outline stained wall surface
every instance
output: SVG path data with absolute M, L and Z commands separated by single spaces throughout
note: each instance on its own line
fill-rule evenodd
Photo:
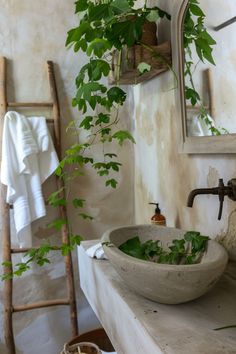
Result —
M 135 146 L 135 219 L 136 223 L 148 223 L 154 212 L 153 206 L 149 206 L 148 202 L 159 202 L 162 213 L 167 217 L 167 225 L 188 230 L 197 230 L 213 238 L 217 237 L 223 239 L 231 254 L 235 254 L 235 203 L 226 197 L 221 221 L 217 220 L 219 206 L 218 197 L 211 195 L 196 196 L 192 209 L 186 206 L 189 192 L 196 188 L 209 188 L 217 186 L 219 178 L 223 178 L 225 183 L 236 175 L 236 163 L 235 154 L 227 155 L 212 155 L 208 154 L 196 155 L 178 154 L 178 130 L 175 91 L 176 84 L 173 73 L 167 72 L 152 80 L 134 88 L 134 117 L 133 115 L 135 137 L 138 142 Z M 167 21 L 159 27 L 159 41 L 170 40 L 170 25 Z M 160 1 L 159 3 L 162 8 L 172 13 L 174 1 Z M 221 83 L 225 96 L 230 88 L 226 81 Z M 204 2 L 204 10 L 211 11 L 212 2 Z M 229 52 L 225 54 L 232 62 L 234 53 L 231 53 L 229 49 L 225 48 Z M 233 82 L 235 75 L 235 70 L 228 74 Z M 220 93 L 216 91 L 214 99 L 217 103 Z M 230 125 L 235 126 L 235 118 L 232 116 Z
M 50 0 L 37 1 L 27 0 L 0 0 L 0 54 L 8 59 L 8 93 L 9 101 L 46 101 L 50 98 L 45 60 L 52 60 L 55 64 L 55 69 L 61 107 L 62 127 L 62 143 L 63 151 L 78 138 L 70 132 L 66 133 L 66 127 L 71 120 L 79 117 L 79 112 L 71 107 L 71 101 L 75 91 L 75 78 L 80 68 L 85 62 L 85 57 L 65 48 L 65 44 L 67 31 L 78 24 L 78 20 L 74 13 L 74 0 Z M 107 229 L 117 225 L 131 223 L 133 210 L 132 203 L 132 169 L 132 156 L 131 147 L 128 143 L 124 148 L 113 146 L 109 152 L 117 152 L 124 167 L 123 172 L 118 176 L 119 185 L 115 191 L 105 187 L 105 181 L 87 168 L 85 175 L 73 184 L 68 191 L 68 199 L 78 197 L 88 200 L 84 212 L 94 216 L 94 222 L 84 221 L 78 217 L 78 211 L 69 206 L 68 215 L 73 228 L 73 232 L 89 239 L 100 238 L 103 232 Z M 69 318 L 69 311 L 67 307 L 57 307 L 50 309 L 43 309 L 14 314 L 14 330 L 18 354 L 41 353 L 59 354 L 63 344 L 71 338 L 71 332 Z M 26 275 L 14 281 L 14 303 L 26 303 L 45 299 L 62 298 L 66 296 L 63 261 L 60 255 L 54 254 L 52 258 L 52 264 L 41 269 L 36 267 Z M 75 281 L 77 292 L 77 299 L 79 310 L 79 325 L 81 333 L 100 326 L 79 289 L 76 254 L 76 250 L 74 254 L 75 274 Z M 48 229 L 46 225 L 58 216 L 55 210 L 51 207 L 47 207 L 47 217 L 34 223 L 34 245 L 38 245 L 49 238 L 57 244 L 59 237 L 54 231 Z M 120 124 L 124 129 L 128 129 L 129 103 L 120 113 Z M 3 316 L 0 315 L 0 354 L 6 354 L 3 336 Z M 55 190 L 55 181 L 52 177 L 44 187 L 46 197 Z M 1 314 L 3 309 L 3 284 L 0 282 L 0 308 Z M 95 154 L 98 158 L 102 156 L 100 147 L 95 147 Z M 16 245 L 13 223 L 11 223 L 12 228 L 13 244 Z M 49 111 L 40 111 L 39 114 L 49 116 Z M 15 261 L 20 261 L 19 256 Z

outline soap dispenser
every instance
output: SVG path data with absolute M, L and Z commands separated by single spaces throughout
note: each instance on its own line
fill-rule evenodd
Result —
M 155 212 L 155 213 L 151 218 L 151 223 L 156 225 L 165 226 L 166 226 L 166 220 L 165 216 L 161 214 L 161 209 L 160 211 L 159 204 L 157 203 L 148 203 L 151 204 L 156 205 Z

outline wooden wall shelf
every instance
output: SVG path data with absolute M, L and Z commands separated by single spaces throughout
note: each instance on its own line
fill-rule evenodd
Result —
M 171 47 L 170 42 L 163 42 L 165 43 L 155 46 L 151 46 L 155 51 L 165 58 L 166 62 L 163 60 L 154 56 L 152 52 L 144 48 L 140 45 L 136 45 L 131 48 L 127 50 L 123 50 L 121 57 L 121 61 L 120 76 L 118 81 L 117 79 L 117 75 L 119 59 L 119 55 L 117 51 L 113 52 L 112 57 L 112 70 L 109 76 L 109 84 L 114 84 L 131 85 L 138 84 L 145 81 L 149 80 L 165 71 L 169 70 L 169 66 L 171 65 Z M 137 68 L 137 67 L 142 61 L 152 66 L 150 71 L 141 75 Z

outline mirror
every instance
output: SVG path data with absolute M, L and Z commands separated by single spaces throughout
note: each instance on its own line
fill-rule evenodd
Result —
M 236 38 L 233 31 L 236 31 L 236 11 L 236 2 L 232 0 L 225 0 L 223 9 L 221 0 L 199 0 L 199 5 L 206 16 L 204 23 L 207 33 L 215 40 L 216 44 L 211 40 L 212 54 L 215 64 L 211 64 L 208 60 L 204 59 L 204 64 L 199 60 L 194 44 L 190 44 L 191 56 L 184 48 L 184 41 L 183 32 L 184 24 L 188 19 L 188 12 L 189 0 L 183 0 L 181 1 L 176 1 L 172 19 L 172 45 L 174 69 L 178 78 L 178 82 L 176 92 L 176 102 L 178 110 L 179 120 L 179 130 L 180 152 L 189 153 L 236 153 Z M 191 76 L 186 73 L 186 69 L 191 61 Z M 200 98 L 195 100 L 191 90 L 195 90 Z M 191 15 L 194 21 L 197 17 Z

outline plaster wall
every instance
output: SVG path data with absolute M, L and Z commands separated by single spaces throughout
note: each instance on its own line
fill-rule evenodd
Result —
M 171 72 L 167 72 L 146 83 L 134 87 L 134 135 L 138 142 L 135 146 L 135 223 L 150 223 L 150 218 L 154 213 L 154 207 L 147 204 L 151 202 L 159 202 L 161 209 L 167 220 L 167 225 L 188 230 L 197 230 L 206 235 L 223 239 L 230 252 L 232 257 L 235 257 L 235 203 L 225 197 L 222 219 L 217 221 L 219 205 L 217 196 L 202 195 L 196 197 L 192 209 L 186 206 L 188 194 L 192 189 L 218 186 L 218 178 L 223 178 L 225 183 L 236 175 L 236 154 L 226 155 L 195 155 L 179 154 L 177 136 L 178 129 L 175 102 L 174 77 Z M 159 30 L 160 40 L 170 39 L 170 24 L 166 22 Z M 173 1 L 158 1 L 161 7 L 171 13 L 173 8 Z M 224 89 L 225 97 L 229 87 L 225 81 L 221 85 Z M 233 70 L 227 77 L 231 77 L 232 83 L 235 77 L 235 71 Z M 216 90 L 214 98 L 215 102 L 219 102 L 219 94 Z M 235 126 L 234 118 L 231 118 L 231 126 Z M 212 6 L 212 2 L 208 2 L 208 7 Z
M 8 95 L 9 101 L 46 101 L 50 98 L 45 61 L 52 60 L 55 64 L 55 68 L 61 108 L 62 142 L 63 151 L 72 143 L 76 141 L 76 136 L 65 131 L 70 120 L 78 118 L 80 113 L 71 107 L 71 101 L 75 91 L 74 81 L 80 67 L 86 62 L 85 57 L 65 48 L 66 33 L 79 22 L 74 14 L 74 0 L 43 0 L 39 1 L 25 0 L 0 0 L 0 54 L 8 58 Z M 122 224 L 131 224 L 133 211 L 132 200 L 133 191 L 132 182 L 132 156 L 131 147 L 128 143 L 124 148 L 114 146 L 111 152 L 117 152 L 124 167 L 118 178 L 119 184 L 118 189 L 114 191 L 104 186 L 105 182 L 90 170 L 86 170 L 85 176 L 72 184 L 68 198 L 80 197 L 87 200 L 85 212 L 94 216 L 94 222 L 82 221 L 72 207 L 69 207 L 68 215 L 73 227 L 73 232 L 89 239 L 99 238 L 106 229 Z M 67 307 L 56 307 L 14 314 L 14 330 L 18 354 L 39 354 L 43 353 L 58 354 L 62 348 L 63 344 L 71 338 L 71 331 L 69 319 L 69 311 Z M 41 269 L 36 267 L 21 278 L 14 281 L 14 303 L 21 304 L 47 299 L 62 298 L 66 296 L 65 290 L 64 267 L 61 256 L 53 254 L 52 264 Z M 79 312 L 79 325 L 81 333 L 100 325 L 89 308 L 79 288 L 78 274 L 76 270 L 75 279 Z M 33 226 L 35 246 L 50 238 L 54 242 L 58 242 L 58 236 L 45 226 L 57 216 L 56 212 L 48 206 L 47 211 L 47 217 L 37 221 Z M 125 129 L 129 129 L 128 125 L 130 108 L 128 103 L 120 115 L 120 125 Z M 3 316 L 0 315 L 0 354 L 6 354 L 3 336 Z M 55 180 L 51 177 L 44 187 L 46 196 L 55 190 Z M 3 309 L 3 284 L 0 282 L 0 308 L 1 314 Z M 13 244 L 16 245 L 13 223 L 11 223 Z M 39 115 L 49 116 L 49 111 L 39 111 Z M 95 154 L 99 157 L 101 151 L 96 147 Z M 77 268 L 76 255 L 74 255 L 75 269 Z M 20 260 L 19 256 L 16 261 Z

